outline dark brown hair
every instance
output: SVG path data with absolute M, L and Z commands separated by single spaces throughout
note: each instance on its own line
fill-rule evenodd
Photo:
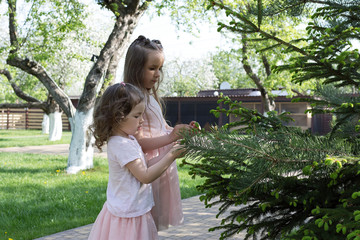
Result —
M 135 106 L 144 100 L 144 95 L 140 89 L 131 84 L 125 83 L 117 83 L 107 88 L 96 105 L 93 115 L 93 123 L 90 128 L 94 135 L 95 139 L 95 145 L 100 151 L 102 147 L 113 134 L 113 129 L 128 115 Z

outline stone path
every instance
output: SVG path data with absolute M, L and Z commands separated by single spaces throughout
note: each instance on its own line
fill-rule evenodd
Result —
M 208 229 L 219 224 L 221 220 L 220 219 L 216 219 L 215 215 L 217 214 L 217 208 L 206 209 L 203 203 L 199 201 L 199 197 L 197 196 L 183 200 L 184 224 L 180 226 L 170 228 L 165 231 L 159 232 L 159 240 L 214 240 L 219 239 L 221 231 L 209 232 Z M 86 240 L 91 229 L 92 224 L 90 224 L 85 226 L 73 229 L 58 233 L 48 236 L 36 239 L 37 240 L 64 240 L 71 239 L 82 240 Z M 230 239 L 237 239 L 239 240 L 244 239 L 245 233 L 241 233 Z

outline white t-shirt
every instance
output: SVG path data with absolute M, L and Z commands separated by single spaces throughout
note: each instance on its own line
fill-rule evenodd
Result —
M 130 139 L 119 136 L 111 136 L 107 144 L 107 151 L 109 166 L 109 178 L 107 190 L 107 206 L 109 211 L 114 215 L 118 217 L 129 218 L 143 215 L 152 209 L 154 203 L 151 184 L 144 184 L 136 179 L 125 165 L 128 163 L 137 159 L 141 159 L 146 166 L 146 164 L 142 150 L 135 137 L 129 135 Z

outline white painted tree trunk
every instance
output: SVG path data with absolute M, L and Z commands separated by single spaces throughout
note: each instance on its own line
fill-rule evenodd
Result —
M 61 112 L 55 111 L 54 113 L 50 113 L 49 116 L 50 123 L 49 132 L 49 140 L 52 141 L 56 141 L 61 139 L 62 135 L 62 123 Z
M 45 134 L 49 134 L 49 116 L 45 113 L 43 114 L 42 129 L 42 133 Z
M 92 124 L 93 120 L 93 108 L 92 108 L 86 112 L 80 112 L 78 111 L 75 113 L 74 122 L 75 127 L 73 128 L 72 135 L 71 143 L 69 151 L 68 162 L 67 173 L 74 174 L 82 170 L 88 169 L 93 167 L 93 163 L 94 147 L 93 149 L 94 139 L 93 134 L 89 131 L 88 127 Z

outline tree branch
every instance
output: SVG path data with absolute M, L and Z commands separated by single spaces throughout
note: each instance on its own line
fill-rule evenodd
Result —
M 291 89 L 291 91 L 295 93 L 299 96 L 305 96 L 305 95 L 295 89 Z
M 252 69 L 252 68 L 248 62 L 247 55 L 247 42 L 245 34 L 242 34 L 243 44 L 242 51 L 243 57 L 242 61 L 244 70 L 247 74 L 253 81 L 256 85 L 261 94 L 262 99 L 265 113 L 266 112 L 271 111 L 275 109 L 274 103 L 273 99 L 269 95 L 266 89 L 265 88 L 263 83 L 260 78 L 256 75 Z M 262 55 L 265 68 L 267 63 L 270 72 L 270 68 L 269 63 L 268 64 L 266 57 L 265 60 L 266 60 L 264 63 L 264 54 L 263 57 Z M 270 75 L 270 74 L 271 73 L 267 74 Z
M 294 50 L 295 51 L 300 53 L 305 56 L 309 56 L 306 52 L 292 44 L 281 39 L 262 30 L 256 25 L 239 13 L 234 11 L 229 7 L 220 2 L 212 1 L 213 5 L 217 6 L 221 9 L 225 10 L 226 12 L 231 13 L 231 15 L 237 18 L 245 24 L 240 25 L 248 28 L 246 29 L 233 29 L 232 27 L 222 23 L 223 27 L 224 27 L 231 31 L 236 31 L 240 32 L 247 31 L 250 33 L 254 33 L 257 32 L 268 39 L 271 39 L 277 42 Z
M 122 54 L 125 50 L 126 42 L 128 42 L 142 14 L 137 12 L 137 13 L 133 15 L 129 14 L 118 16 L 113 29 L 104 47 L 101 51 L 97 60 L 87 76 L 84 89 L 79 101 L 77 108 L 78 111 L 85 111 L 89 108 L 94 106 L 99 87 L 101 89 L 104 82 L 104 78 L 111 75 L 107 74 L 113 72 L 112 66 L 117 65 L 116 63 L 120 59 L 118 54 Z
M 13 80 L 11 75 L 9 71 L 5 69 L 0 69 L 0 74 L 1 74 L 5 75 L 9 82 L 10 82 L 11 86 L 13 89 L 16 95 L 20 98 L 28 102 L 41 102 L 41 101 L 23 92 L 20 88 Z
M 23 59 L 17 56 L 16 53 L 19 48 L 19 43 L 17 38 L 16 19 L 16 1 L 8 1 L 10 11 L 9 18 L 9 26 L 10 42 L 12 49 L 7 59 L 7 64 L 18 68 L 34 76 L 41 81 L 48 91 L 56 100 L 67 116 L 69 118 L 73 118 L 75 114 L 75 108 L 72 103 L 69 97 L 62 91 L 51 77 L 47 73 L 43 67 L 38 63 L 34 61 L 27 59 Z
M 287 9 L 291 9 L 298 6 L 305 5 L 308 3 L 323 4 L 328 4 L 328 1 L 307 0 L 303 0 L 301 1 L 295 2 L 294 4 L 290 4 L 286 7 L 282 9 L 277 12 L 272 13 L 274 14 L 268 15 L 271 16 L 276 15 L 280 13 L 289 10 Z
M 18 57 L 13 55 L 7 59 L 7 64 L 18 68 L 34 76 L 41 81 L 44 86 L 46 87 L 49 92 L 56 100 L 66 114 L 68 118 L 73 118 L 75 114 L 75 108 L 72 103 L 70 99 L 48 74 L 42 66 L 36 62 L 28 59 L 22 59 Z
M 271 68 L 266 56 L 265 56 L 263 53 L 261 57 L 263 62 L 263 63 L 266 73 L 266 74 L 268 78 L 271 74 Z
M 147 10 L 148 6 L 152 1 L 153 3 L 153 0 L 146 0 L 138 9 L 139 13 L 142 14 Z
M 8 1 L 9 13 L 9 27 L 10 39 L 10 43 L 13 48 L 13 49 L 10 50 L 10 53 L 14 53 L 18 51 L 19 47 L 19 45 L 17 37 L 17 31 L 16 24 L 17 26 L 15 15 L 16 17 L 16 1 Z

